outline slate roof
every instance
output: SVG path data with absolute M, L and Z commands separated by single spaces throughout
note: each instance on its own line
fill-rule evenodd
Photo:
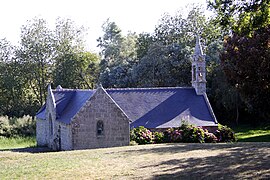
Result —
M 179 88 L 139 88 L 107 89 L 106 91 L 108 94 L 131 120 L 131 127 L 144 126 L 148 128 L 161 128 L 176 127 L 180 125 L 182 120 L 186 120 L 190 123 L 199 126 L 217 126 L 216 120 L 206 96 L 202 95 L 197 95 L 194 88 Z M 57 120 L 68 124 L 74 116 L 89 98 L 94 94 L 95 90 L 64 90 L 53 91 L 56 104 Z M 45 104 L 37 114 L 37 118 L 45 119 Z
M 213 113 L 210 105 L 206 96 L 202 95 L 197 95 L 194 88 L 143 88 L 139 89 L 135 88 L 133 89 L 110 89 L 106 90 L 108 93 L 126 114 L 132 122 L 130 127 L 134 127 L 143 126 L 149 128 L 162 128 L 177 127 L 181 125 L 181 120 L 185 120 L 192 124 L 199 126 L 217 126 L 217 122 Z
M 65 89 L 61 90 L 54 90 L 53 92 L 55 100 L 56 106 L 56 119 L 61 122 L 63 122 L 68 124 L 71 120 L 90 97 L 94 94 L 95 90 L 70 90 Z M 46 109 L 45 111 L 46 103 L 40 110 L 37 114 L 36 117 L 40 119 L 46 119 L 45 114 Z

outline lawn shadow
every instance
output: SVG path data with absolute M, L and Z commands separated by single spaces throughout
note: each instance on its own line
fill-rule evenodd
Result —
M 259 136 L 251 137 L 243 139 L 240 139 L 237 141 L 242 142 L 270 142 L 270 134 L 266 134 L 268 135 L 263 135 Z
M 137 146 L 140 148 L 136 149 L 124 150 L 123 151 L 113 152 L 114 153 L 126 153 L 130 155 L 135 154 L 133 155 L 137 155 L 149 153 L 160 154 L 160 155 L 165 154 L 172 154 L 182 152 L 187 152 L 193 150 L 201 150 L 199 149 L 207 150 L 211 150 L 224 149 L 232 147 L 236 147 L 241 144 L 237 143 L 220 143 L 216 144 L 210 143 L 202 143 L 204 144 L 196 143 L 169 143 L 167 144 L 159 144 L 154 146 L 148 145 L 141 145 Z
M 13 148 L 0 150 L 0 152 L 3 151 L 19 152 L 22 153 L 41 153 L 54 152 L 53 150 L 47 147 L 26 147 L 24 148 Z
M 223 145 L 219 146 L 214 145 L 213 147 L 207 146 L 195 146 L 191 145 L 191 148 L 187 145 L 177 152 L 181 151 L 190 150 L 202 149 L 213 150 L 217 148 L 226 148 L 226 151 L 218 155 L 202 157 L 195 157 L 176 159 L 172 159 L 160 162 L 156 164 L 147 166 L 143 166 L 140 168 L 146 170 L 149 168 L 155 167 L 156 171 L 154 172 L 153 179 L 270 179 L 270 161 L 269 163 L 270 156 L 270 143 L 237 143 L 235 144 Z M 158 153 L 162 152 L 162 149 L 158 149 L 157 152 Z M 168 147 L 173 149 L 172 152 L 176 150 L 172 147 Z

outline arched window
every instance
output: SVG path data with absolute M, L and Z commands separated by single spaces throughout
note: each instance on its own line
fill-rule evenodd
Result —
M 104 125 L 103 121 L 99 120 L 97 123 L 97 135 L 103 135 L 104 133 Z
M 50 135 L 53 135 L 53 126 L 51 114 L 49 116 L 49 127 Z

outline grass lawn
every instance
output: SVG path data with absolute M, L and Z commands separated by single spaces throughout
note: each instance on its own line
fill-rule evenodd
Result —
M 7 138 L 0 136 L 0 150 L 3 149 L 11 149 L 18 148 L 31 147 L 36 146 L 36 141 L 35 137 L 23 137 L 11 138 Z
M 255 128 L 245 125 L 247 126 L 244 125 L 233 128 L 234 132 L 235 131 L 238 142 L 270 142 L 270 126 L 266 127 L 259 127 Z
M 270 143 L 240 143 L 218 144 L 188 144 L 178 143 L 176 144 L 159 144 L 132 146 L 110 148 L 87 150 L 68 151 L 56 152 L 42 152 L 42 149 L 34 148 L 26 148 L 11 150 L 0 150 L 0 179 L 218 179 L 222 178 L 227 179 L 270 179 Z

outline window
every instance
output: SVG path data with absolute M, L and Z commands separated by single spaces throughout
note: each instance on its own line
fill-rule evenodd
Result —
M 103 135 L 104 133 L 104 126 L 103 121 L 99 120 L 97 123 L 97 135 Z
M 50 135 L 53 135 L 53 126 L 51 114 L 49 116 L 49 130 L 50 128 L 49 132 L 50 130 Z

